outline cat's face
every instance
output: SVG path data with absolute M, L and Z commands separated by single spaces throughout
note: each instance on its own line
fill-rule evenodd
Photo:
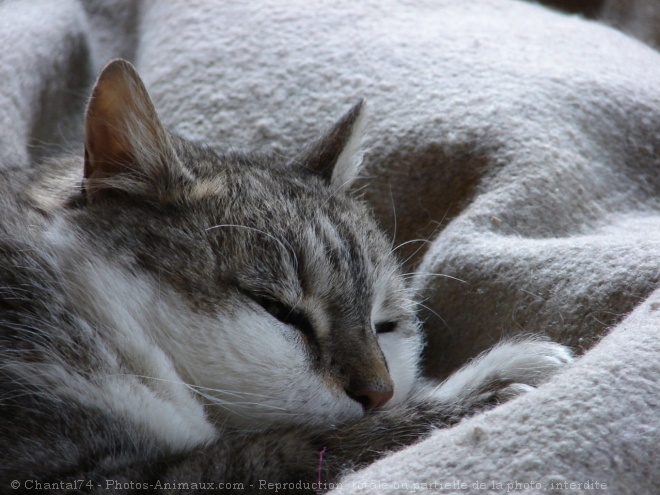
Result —
M 330 132 L 291 163 L 279 163 L 258 155 L 219 154 L 166 134 L 134 69 L 122 62 L 114 62 L 101 75 L 88 111 L 84 193 L 76 204 L 79 225 L 93 238 L 106 238 L 104 256 L 112 262 L 128 264 L 146 283 L 159 286 L 160 302 L 152 305 L 153 339 L 170 356 L 183 380 L 190 384 L 218 422 L 245 425 L 275 422 L 323 424 L 358 417 L 368 410 L 399 402 L 408 395 L 416 378 L 421 341 L 411 299 L 388 242 L 363 206 L 345 193 L 357 170 L 355 154 L 362 117 L 361 105 L 356 106 Z

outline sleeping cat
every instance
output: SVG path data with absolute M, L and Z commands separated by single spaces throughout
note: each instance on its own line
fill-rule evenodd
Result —
M 86 114 L 84 158 L 60 159 L 29 170 L 7 170 L 0 179 L 0 486 L 100 493 L 112 489 L 185 493 L 223 483 L 241 494 L 287 486 L 291 492 L 315 492 L 331 488 L 345 469 L 357 468 L 430 433 L 535 387 L 572 359 L 564 346 L 536 339 L 502 343 L 437 386 L 417 376 L 422 339 L 414 304 L 390 245 L 364 206 L 347 192 L 359 169 L 364 104 L 358 103 L 326 133 L 289 162 L 259 154 L 218 153 L 166 132 L 134 67 L 118 59 L 105 68 L 95 86 Z

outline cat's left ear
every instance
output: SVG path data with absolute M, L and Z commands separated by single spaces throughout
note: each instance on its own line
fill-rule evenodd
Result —
M 320 175 L 333 189 L 340 190 L 348 189 L 358 175 L 362 161 L 363 152 L 361 148 L 366 118 L 366 104 L 364 100 L 360 100 L 337 122 L 319 139 L 306 148 L 293 162 Z

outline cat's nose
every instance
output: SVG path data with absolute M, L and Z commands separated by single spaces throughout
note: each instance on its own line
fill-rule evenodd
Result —
M 354 400 L 360 403 L 366 411 L 379 408 L 385 405 L 393 396 L 393 389 L 390 387 L 363 387 L 356 390 L 347 390 L 346 393 Z

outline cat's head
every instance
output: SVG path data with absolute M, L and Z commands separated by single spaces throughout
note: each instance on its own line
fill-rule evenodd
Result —
M 157 287 L 151 302 L 141 302 L 139 310 L 126 303 L 126 311 L 143 311 L 142 320 L 156 343 L 170 356 L 181 378 L 192 386 L 218 421 L 244 425 L 277 421 L 318 424 L 343 421 L 403 400 L 409 393 L 417 374 L 421 340 L 412 301 L 389 242 L 372 219 L 366 207 L 347 191 L 359 170 L 364 104 L 358 103 L 323 136 L 290 161 L 257 154 L 219 153 L 166 132 L 135 69 L 125 61 L 113 61 L 105 68 L 96 85 L 87 110 L 83 189 L 71 206 L 76 221 L 108 263 L 123 267 L 146 287 Z

